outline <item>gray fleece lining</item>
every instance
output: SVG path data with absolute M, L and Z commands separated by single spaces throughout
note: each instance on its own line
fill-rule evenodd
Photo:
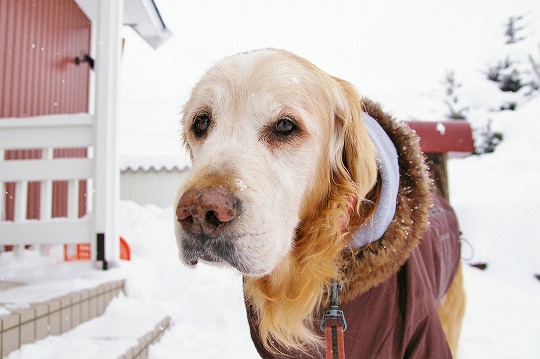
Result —
M 399 168 L 397 151 L 393 143 L 379 123 L 368 114 L 364 112 L 362 116 L 370 138 L 375 146 L 377 151 L 377 157 L 378 169 L 382 182 L 382 186 L 380 198 L 374 214 L 370 220 L 360 227 L 358 231 L 353 234 L 353 247 L 358 248 L 365 246 L 380 239 L 383 235 L 392 221 L 395 215 L 399 185 Z

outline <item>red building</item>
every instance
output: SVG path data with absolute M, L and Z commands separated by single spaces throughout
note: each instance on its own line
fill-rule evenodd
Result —
M 16 0 L 0 0 L 0 246 L 13 246 L 17 249 L 29 244 L 46 246 L 50 244 L 90 243 L 91 257 L 106 263 L 118 259 L 118 235 L 115 227 L 118 192 L 118 172 L 116 146 L 116 132 L 118 77 L 122 49 L 121 28 L 127 22 L 153 47 L 157 47 L 170 36 L 152 0 Z

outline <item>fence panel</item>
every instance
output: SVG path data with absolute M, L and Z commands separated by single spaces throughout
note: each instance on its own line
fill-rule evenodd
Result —
M 91 242 L 94 237 L 92 226 L 92 211 L 87 200 L 91 191 L 93 159 L 87 155 L 92 153 L 92 117 L 88 114 L 76 114 L 74 115 L 60 115 L 40 116 L 29 118 L 3 119 L 0 124 L 0 185 L 2 192 L 0 199 L 0 245 L 13 245 L 19 247 L 31 244 L 76 243 Z M 18 149 L 24 149 L 25 156 L 17 156 Z

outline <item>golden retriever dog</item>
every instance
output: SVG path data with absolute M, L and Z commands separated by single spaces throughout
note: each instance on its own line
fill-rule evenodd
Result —
M 263 358 L 324 358 L 325 338 L 320 328 L 323 314 L 331 305 L 333 283 L 340 283 L 339 304 L 348 324 L 344 334 L 344 350 L 348 358 L 446 358 L 456 354 L 465 301 L 459 257 L 459 231 L 454 213 L 448 204 L 434 193 L 417 137 L 407 126 L 397 121 L 368 99 L 361 99 L 351 83 L 329 75 L 308 61 L 284 50 L 264 49 L 235 55 L 222 60 L 212 67 L 195 86 L 183 110 L 183 140 L 192 160 L 192 169 L 177 193 L 175 232 L 181 260 L 190 267 L 200 262 L 236 268 L 243 276 L 246 305 L 253 341 Z

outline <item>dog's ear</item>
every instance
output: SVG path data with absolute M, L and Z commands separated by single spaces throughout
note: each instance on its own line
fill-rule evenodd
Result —
M 335 112 L 335 122 L 334 131 L 335 138 L 334 161 L 335 165 L 334 171 L 335 181 L 341 184 L 345 181 L 353 184 L 356 204 L 356 210 L 359 211 L 363 200 L 376 183 L 377 177 L 377 173 L 376 150 L 368 134 L 362 118 L 362 101 L 356 90 L 352 84 L 338 78 L 333 78 L 338 83 L 340 98 L 337 102 Z

